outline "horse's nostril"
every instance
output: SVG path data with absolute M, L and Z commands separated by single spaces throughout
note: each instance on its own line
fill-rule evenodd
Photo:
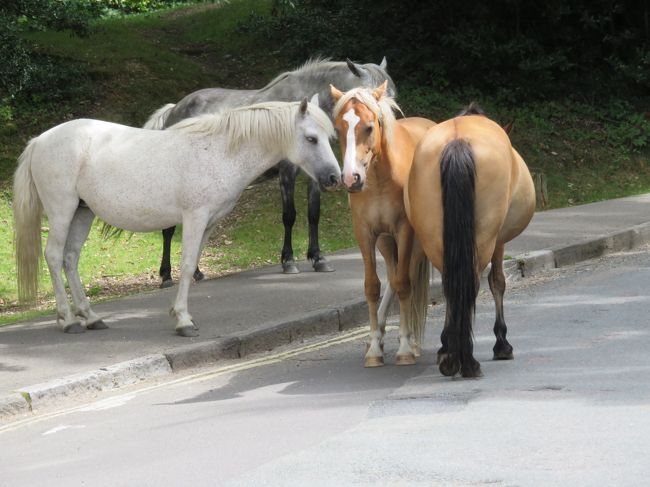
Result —
M 356 185 L 360 184 L 360 180 L 361 180 L 360 174 L 356 173 L 354 173 L 353 176 L 355 181 L 354 184 Z
M 331 173 L 329 180 L 331 185 L 335 185 L 339 183 L 339 177 L 336 176 L 338 175 L 332 174 Z

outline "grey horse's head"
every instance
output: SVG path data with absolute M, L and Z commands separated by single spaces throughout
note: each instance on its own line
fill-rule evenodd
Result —
M 360 79 L 360 85 L 371 88 L 381 85 L 384 81 L 388 81 L 388 87 L 386 93 L 390 98 L 395 98 L 397 94 L 395 85 L 387 70 L 387 62 L 386 57 L 384 57 L 379 65 L 373 63 L 359 64 L 347 59 L 346 62 L 348 67 L 352 73 Z

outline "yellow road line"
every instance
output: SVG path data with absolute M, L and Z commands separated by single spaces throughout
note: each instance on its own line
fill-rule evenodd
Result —
M 160 389 L 180 385 L 191 384 L 211 379 L 225 374 L 243 371 L 267 365 L 272 365 L 302 355 L 334 346 L 354 341 L 367 335 L 368 331 L 364 326 L 342 334 L 336 337 L 317 342 L 294 349 L 257 358 L 238 363 L 226 365 L 202 372 L 138 389 L 122 395 L 136 396 Z M 26 418 L 0 427 L 0 433 L 16 430 L 21 427 L 54 418 L 81 411 L 89 407 L 89 402 L 85 404 L 54 412 L 40 414 L 36 416 Z M 386 326 L 386 332 L 399 328 L 396 326 Z M 111 396 L 112 400 L 121 396 Z

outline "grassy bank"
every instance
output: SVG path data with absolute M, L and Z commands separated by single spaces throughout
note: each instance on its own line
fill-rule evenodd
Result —
M 280 39 L 268 39 L 254 29 L 238 28 L 252 14 L 264 16 L 270 13 L 270 1 L 244 0 L 182 7 L 160 12 L 95 21 L 91 35 L 85 38 L 74 37 L 65 32 L 35 32 L 28 35 L 38 52 L 56 58 L 68 71 L 69 82 L 59 92 L 43 93 L 21 102 L 12 120 L 0 126 L 0 216 L 0 325 L 27 316 L 16 305 L 9 185 L 17 158 L 28 139 L 57 124 L 73 118 L 87 117 L 140 126 L 155 109 L 167 102 L 174 102 L 196 89 L 212 86 L 247 88 L 260 87 L 278 73 L 298 64 L 284 56 Z M 644 140 L 648 122 L 642 114 L 650 108 L 622 102 L 599 107 L 594 103 L 571 103 L 560 101 L 538 101 L 525 105 L 515 105 L 505 100 L 449 88 L 444 92 L 408 85 L 408 73 L 391 72 L 399 88 L 399 102 L 407 115 L 421 115 L 437 120 L 445 119 L 470 100 L 478 100 L 490 115 L 504 123 L 515 119 L 513 142 L 532 168 L 546 175 L 551 207 L 560 207 L 650 191 L 650 169 L 647 164 L 649 142 Z M 245 192 L 235 211 L 215 232 L 200 264 L 209 277 L 278 261 L 282 239 L 281 204 L 277 181 L 270 181 Z M 140 234 L 104 242 L 95 228 L 81 255 L 81 274 L 89 295 L 95 300 L 157 287 L 161 238 L 159 234 Z M 321 220 L 321 247 L 326 253 L 355 245 L 344 192 L 324 196 Z M 294 244 L 296 256 L 304 256 L 307 248 L 306 189 L 303 180 L 296 187 L 298 214 Z M 40 308 L 52 308 L 52 293 L 48 274 L 43 272 Z M 180 257 L 179 232 L 173 244 L 172 264 L 177 265 Z M 305 53 L 305 59 L 322 53 Z

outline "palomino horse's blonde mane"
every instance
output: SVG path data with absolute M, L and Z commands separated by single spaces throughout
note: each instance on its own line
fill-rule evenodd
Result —
M 393 128 L 396 120 L 394 111 L 402 112 L 400 108 L 393 98 L 385 94 L 378 100 L 374 97 L 372 88 L 364 87 L 359 87 L 350 90 L 344 94 L 336 103 L 333 110 L 333 118 L 336 119 L 343 108 L 350 100 L 355 99 L 368 107 L 379 120 L 386 140 L 391 143 L 393 134 Z
M 284 148 L 288 147 L 294 137 L 295 119 L 298 113 L 300 102 L 267 102 L 254 105 L 232 109 L 216 114 L 207 114 L 183 120 L 167 129 L 191 133 L 214 134 L 224 134 L 228 137 L 230 150 L 234 150 L 242 144 L 254 140 L 259 141 L 263 147 L 270 147 L 279 146 Z M 332 138 L 334 134 L 333 125 L 328 116 L 318 107 L 309 102 L 308 107 L 308 113 L 321 128 Z

